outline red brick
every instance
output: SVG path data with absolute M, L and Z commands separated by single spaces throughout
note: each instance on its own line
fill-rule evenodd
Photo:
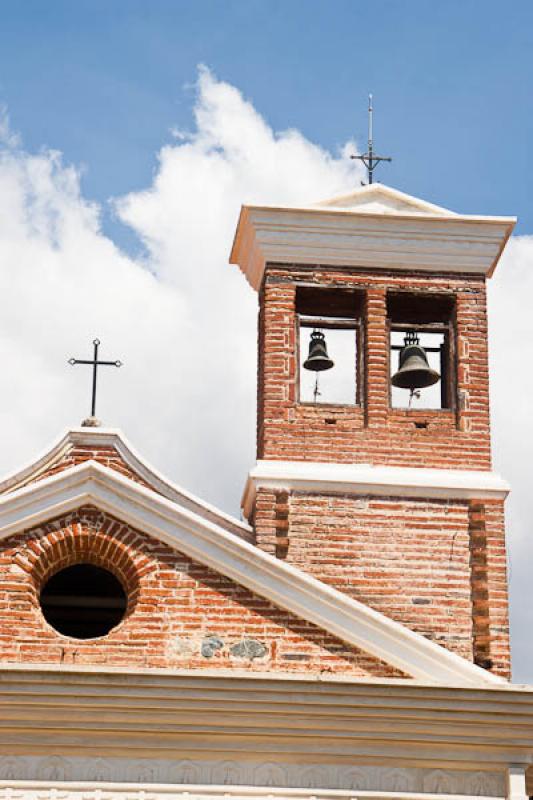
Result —
M 113 520 L 90 508 L 85 508 L 62 519 L 2 542 L 0 549 L 0 584 L 5 589 L 0 595 L 0 662 L 80 663 L 152 667 L 233 668 L 261 671 L 335 672 L 355 676 L 401 676 L 400 672 L 311 624 L 273 605 L 267 600 L 150 537 L 125 525 L 114 525 Z M 105 637 L 91 640 L 76 640 L 61 635 L 46 624 L 39 607 L 38 590 L 47 576 L 64 563 L 61 544 L 70 541 L 68 564 L 82 558 L 117 572 L 131 597 L 125 619 Z M 244 638 L 254 638 L 265 645 L 266 656 L 252 661 L 230 655 L 230 648 Z M 40 570 L 12 570 L 11 566 L 36 548 L 41 554 Z M 206 637 L 215 634 L 223 639 L 225 645 L 210 658 L 202 657 L 201 644 Z M 286 660 L 289 652 L 303 654 L 304 659 Z M 129 571 L 119 569 L 126 561 L 129 565 Z M 93 528 L 91 521 L 99 520 L 98 528 Z M 25 600 L 14 604 L 15 597 Z M 105 538 L 106 548 L 99 545 Z
M 394 273 L 312 265 L 268 264 L 259 297 L 257 457 L 261 459 L 347 463 L 426 468 L 491 470 L 491 463 L 485 278 L 475 275 Z M 419 499 L 375 498 L 296 493 L 282 502 L 275 493 L 260 490 L 252 514 L 257 546 L 282 558 L 461 655 L 505 676 L 510 674 L 503 504 L 450 503 Z M 365 292 L 363 397 L 361 405 L 330 406 L 297 403 L 296 284 L 352 288 Z M 454 410 L 397 409 L 390 406 L 389 337 L 386 314 L 387 292 L 400 290 L 453 295 L 456 301 L 457 401 Z

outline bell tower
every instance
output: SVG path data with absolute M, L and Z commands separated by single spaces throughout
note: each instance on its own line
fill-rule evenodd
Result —
M 506 563 L 503 510 L 508 485 L 491 470 L 486 286 L 516 221 L 512 218 L 459 215 L 376 183 L 348 195 L 305 208 L 242 207 L 231 257 L 259 294 L 257 464 L 250 472 L 243 497 L 243 511 L 253 525 L 257 546 L 303 569 L 475 663 L 506 677 L 509 673 Z

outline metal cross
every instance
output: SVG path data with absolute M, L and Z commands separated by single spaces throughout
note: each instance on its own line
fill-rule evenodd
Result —
M 96 387 L 97 379 L 97 370 L 98 366 L 114 366 L 118 368 L 122 366 L 122 362 L 118 360 L 114 361 L 110 361 L 98 360 L 98 349 L 100 344 L 100 340 L 96 338 L 93 342 L 94 350 L 94 355 L 92 360 L 85 360 L 72 358 L 67 362 L 71 365 L 83 364 L 84 365 L 93 365 L 92 395 L 91 410 L 91 417 L 95 418 Z
M 373 172 L 377 165 L 382 161 L 389 162 L 393 161 L 390 157 L 376 156 L 373 152 L 373 101 L 372 94 L 369 94 L 369 100 L 368 113 L 369 117 L 368 128 L 368 149 L 367 153 L 359 155 L 350 155 L 351 159 L 361 160 L 367 169 L 368 175 L 368 184 L 373 184 Z

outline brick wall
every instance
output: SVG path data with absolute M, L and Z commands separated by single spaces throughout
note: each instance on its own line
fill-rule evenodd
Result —
M 274 492 L 260 489 L 257 496 L 254 523 L 257 545 L 262 549 L 287 561 L 465 658 L 507 677 L 510 669 L 505 546 L 502 502 L 483 503 L 327 494 Z
M 477 276 L 372 272 L 343 268 L 269 264 L 260 294 L 259 335 L 257 455 L 260 459 L 360 463 L 407 467 L 487 470 L 491 468 L 485 279 Z M 505 542 L 502 503 L 467 503 L 278 492 L 259 490 L 252 518 L 258 547 L 286 560 L 464 657 L 506 677 L 510 673 Z M 358 405 L 299 404 L 296 295 L 298 285 L 356 289 L 364 293 L 362 403 Z M 456 377 L 453 408 L 440 410 L 391 408 L 390 397 L 390 369 L 387 295 L 398 291 L 455 298 L 454 372 Z
M 510 670 L 510 653 L 508 607 L 508 589 L 504 515 L 503 503 L 497 502 L 486 502 L 484 503 L 472 503 L 469 510 L 470 542 L 470 561 L 473 613 L 474 650 L 478 663 L 504 675 L 508 675 Z
M 158 541 L 121 523 L 91 507 L 87 507 L 74 514 L 3 541 L 0 548 L 0 662 L 102 664 L 146 667 L 233 668 L 261 671 L 335 672 L 355 676 L 401 676 L 400 672 L 286 611 L 273 606 L 270 602 Z M 129 600 L 125 619 L 105 637 L 89 640 L 76 640 L 61 635 L 45 622 L 39 606 L 39 592 L 49 576 L 62 568 L 75 563 L 90 563 L 109 569 L 117 576 L 127 592 Z
M 403 466 L 489 470 L 491 466 L 488 384 L 486 301 L 484 278 L 475 276 L 370 273 L 354 269 L 268 265 L 260 295 L 257 458 L 365 463 Z M 365 292 L 366 310 L 364 325 L 364 400 L 361 407 L 298 403 L 298 366 L 295 299 L 297 282 L 325 287 L 356 288 Z M 454 410 L 392 409 L 389 401 L 390 373 L 386 304 L 387 292 L 399 290 L 419 291 L 426 294 L 453 295 L 456 299 L 457 398 Z

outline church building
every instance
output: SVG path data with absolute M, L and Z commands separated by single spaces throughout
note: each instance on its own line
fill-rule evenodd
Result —
M 64 433 L 44 454 L 0 484 L 0 800 L 523 800 L 533 792 L 533 687 L 511 683 L 504 503 L 510 487 L 493 469 L 491 460 L 486 287 L 515 224 L 514 218 L 460 215 L 376 183 L 341 197 L 300 208 L 243 206 L 230 258 L 258 294 L 257 460 L 243 480 L 242 520 L 231 517 L 184 490 L 149 465 L 118 430 L 98 426 L 94 419 Z

